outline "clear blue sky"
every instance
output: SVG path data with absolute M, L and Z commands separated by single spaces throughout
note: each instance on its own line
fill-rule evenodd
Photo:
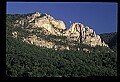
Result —
M 102 2 L 7 2 L 6 5 L 7 6 L 6 13 L 9 14 L 24 14 L 36 12 L 39 12 L 48 14 L 52 16 L 56 19 L 61 20 L 63 20 L 67 28 L 69 28 L 72 23 L 77 22 L 79 22 L 85 25 L 85 26 L 89 26 L 90 28 L 94 29 L 94 31 L 98 34 L 112 32 L 117 32 L 117 27 L 118 7 L 118 3 Z M 71 24 L 70 23 L 71 20 Z

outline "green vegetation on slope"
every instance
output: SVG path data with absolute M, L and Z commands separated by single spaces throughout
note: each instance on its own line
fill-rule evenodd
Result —
M 91 47 L 86 45 L 80 44 L 77 46 L 75 46 L 80 48 L 80 50 L 79 51 L 65 50 L 57 50 L 57 51 L 53 49 L 42 48 L 22 42 L 20 37 L 19 37 L 16 39 L 15 39 L 11 37 L 11 33 L 13 30 L 9 20 L 6 23 L 6 75 L 9 77 L 62 77 L 78 77 L 97 76 L 117 76 L 117 54 L 114 52 L 109 48 L 97 46 L 95 47 Z M 88 52 L 83 51 L 83 48 L 86 48 L 90 50 L 91 51 L 90 53 Z M 50 37 L 59 38 L 55 36 L 54 36 L 48 36 Z M 60 38 L 62 39 L 66 37 L 59 37 Z M 19 29 L 19 30 L 23 31 L 20 29 Z
M 107 43 L 111 49 L 115 51 L 116 53 L 117 51 L 117 32 L 110 32 L 112 33 L 108 33 L 100 34 L 101 39 L 104 41 L 106 42 L 104 43 Z
M 107 48 L 103 47 L 103 48 L 101 47 L 91 48 L 92 53 L 85 52 L 81 49 L 80 51 L 66 51 L 68 50 L 60 51 L 61 50 L 56 51 L 52 49 L 42 48 L 37 47 L 33 45 L 29 45 L 18 40 L 16 40 L 12 38 L 7 38 L 6 41 L 6 72 L 7 76 L 14 77 L 22 77 L 26 76 L 33 77 L 46 77 L 50 76 L 55 77 L 59 76 L 66 77 L 70 77 L 68 76 L 74 77 L 81 76 L 79 77 L 94 76 L 116 76 L 117 74 L 117 67 L 116 63 L 117 61 L 116 54 Z M 82 44 L 81 47 L 84 47 Z M 109 52 L 106 52 L 107 51 Z

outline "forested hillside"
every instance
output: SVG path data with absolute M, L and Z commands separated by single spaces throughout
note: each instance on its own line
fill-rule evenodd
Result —
M 109 48 L 110 47 L 102 47 L 98 46 L 94 47 L 91 47 L 87 45 L 79 43 L 78 45 L 74 46 L 74 48 L 78 48 L 81 50 L 60 50 L 50 49 L 43 47 L 38 47 L 34 45 L 32 45 L 22 41 L 21 37 L 13 38 L 12 35 L 13 27 L 12 22 L 20 16 L 18 15 L 14 15 L 14 18 L 11 18 L 11 15 L 7 15 L 6 18 L 7 22 L 6 20 L 6 76 L 9 77 L 78 77 L 97 76 L 117 76 L 117 53 Z M 49 37 L 52 37 L 64 39 L 64 38 L 53 36 L 52 35 Z M 24 33 L 24 31 L 20 29 L 17 29 L 17 31 L 20 31 Z
M 112 33 L 108 33 L 100 34 L 102 40 L 106 42 L 104 43 L 107 43 L 111 49 L 115 51 L 116 53 L 117 51 L 117 32 L 110 32 Z

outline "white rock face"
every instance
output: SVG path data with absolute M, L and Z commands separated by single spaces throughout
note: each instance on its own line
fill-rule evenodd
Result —
M 66 36 L 71 37 L 69 39 L 76 41 L 78 41 L 83 43 L 84 44 L 91 45 L 89 46 L 95 47 L 97 45 L 101 46 L 105 46 L 108 47 L 108 45 L 103 42 L 105 41 L 101 42 L 101 39 L 99 35 L 95 35 L 97 34 L 92 30 L 94 29 L 90 29 L 88 26 L 84 27 L 84 25 L 80 23 L 73 23 L 70 28 L 70 29 L 65 32 L 64 36 Z M 81 41 L 80 40 L 81 37 Z
M 49 22 L 49 20 L 42 19 L 39 19 L 35 20 L 35 25 L 38 27 L 43 27 L 47 29 L 48 31 L 52 32 L 52 26 Z
M 14 27 L 18 27 L 18 26 L 24 29 L 24 30 L 28 30 L 32 33 L 36 28 L 37 31 L 35 32 L 42 33 L 44 32 L 44 36 L 45 34 L 46 36 L 50 34 L 58 36 L 66 36 L 67 38 L 66 42 L 67 41 L 79 43 L 81 42 L 81 43 L 89 45 L 93 47 L 97 46 L 97 45 L 101 46 L 105 46 L 108 47 L 108 45 L 103 41 L 102 43 L 100 36 L 98 35 L 96 35 L 95 31 L 89 27 L 77 22 L 72 24 L 69 29 L 66 30 L 66 28 L 64 22 L 60 20 L 56 20 L 51 16 L 46 14 L 42 14 L 42 13 L 37 12 L 33 14 L 29 16 L 28 16 L 25 18 L 19 19 L 21 20 L 16 20 L 14 26 Z M 29 44 L 33 44 L 41 47 L 54 48 L 57 50 L 58 49 L 64 50 L 64 49 L 68 50 L 72 49 L 69 47 L 72 45 L 75 45 L 75 43 L 67 43 L 71 45 L 70 46 L 68 44 L 67 47 L 62 45 L 57 45 L 53 42 L 52 41 L 50 42 L 41 38 L 42 37 L 37 37 L 36 35 L 32 35 L 30 36 L 26 37 L 28 38 L 23 38 L 23 41 L 29 43 Z M 14 32 L 12 34 L 14 38 L 16 38 L 18 33 Z M 41 30 L 39 29 L 42 28 L 47 30 Z M 64 42 L 60 40 L 59 42 Z M 37 30 L 38 28 L 39 30 Z
M 59 20 L 52 20 L 51 23 L 56 27 L 60 29 L 66 29 L 64 22 Z
M 31 35 L 33 36 L 28 36 L 28 38 L 24 38 L 23 42 L 26 42 L 30 44 L 35 44 L 37 46 L 49 48 L 53 48 L 53 47 L 55 44 L 51 42 L 49 42 L 45 40 L 42 39 L 42 38 L 35 36 L 37 35 Z
M 12 36 L 13 38 L 17 38 L 18 34 L 17 32 L 12 32 Z

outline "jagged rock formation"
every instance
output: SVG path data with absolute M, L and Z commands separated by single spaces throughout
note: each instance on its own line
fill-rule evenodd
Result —
M 65 36 L 70 36 L 70 39 L 73 40 L 78 41 L 84 44 L 87 44 L 94 47 L 95 46 L 97 45 L 102 46 L 107 46 L 108 48 L 108 45 L 103 42 L 105 41 L 101 42 L 101 39 L 99 35 L 96 35 L 95 30 L 94 32 L 92 28 L 91 30 L 88 26 L 84 26 L 83 24 L 79 23 L 73 23 L 70 28 L 70 29 L 66 31 Z
M 46 14 L 38 13 L 40 12 L 36 12 L 23 18 L 19 18 L 21 19 L 15 21 L 14 24 L 14 28 L 18 27 L 22 28 L 22 29 L 27 31 L 31 33 L 29 34 L 31 35 L 23 37 L 23 41 L 29 43 L 29 44 L 33 44 L 41 47 L 54 48 L 55 48 L 55 50 L 59 49 L 63 50 L 65 49 L 70 50 L 71 48 L 71 46 L 74 46 L 78 44 L 76 43 L 81 43 L 89 45 L 93 47 L 95 47 L 97 45 L 101 46 L 105 46 L 108 47 L 108 45 L 104 43 L 104 40 L 102 43 L 100 36 L 96 34 L 94 30 L 89 28 L 88 26 L 84 26 L 83 24 L 79 23 L 73 23 L 70 28 L 71 29 L 67 29 L 65 26 L 64 22 L 60 20 L 56 20 L 51 16 Z M 49 38 L 49 40 L 47 39 L 49 35 L 54 35 L 60 37 L 64 37 L 64 39 L 54 38 Z M 14 32 L 12 33 L 14 38 L 18 37 L 17 36 L 17 32 Z M 57 43 L 61 42 L 66 44 L 67 45 L 56 44 L 57 41 Z

